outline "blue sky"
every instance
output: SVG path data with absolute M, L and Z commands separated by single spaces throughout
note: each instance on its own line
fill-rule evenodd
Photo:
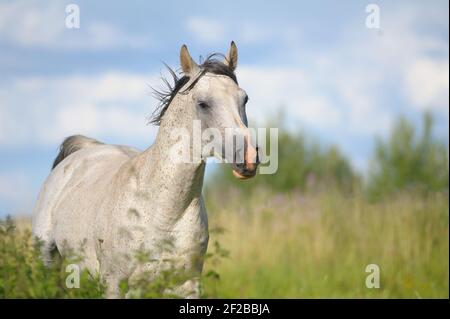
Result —
M 77 133 L 85 134 L 107 142 L 133 145 L 143 149 L 151 145 L 157 129 L 145 124 L 155 105 L 149 86 L 159 87 L 163 61 L 174 67 L 178 66 L 179 47 L 185 42 L 194 57 L 217 51 L 225 53 L 231 40 L 235 40 L 239 49 L 238 81 L 249 94 L 248 116 L 253 123 L 262 123 L 283 108 L 287 116 L 289 129 L 302 129 L 327 144 L 337 144 L 359 171 L 365 172 L 373 147 L 374 136 L 387 136 L 395 118 L 401 114 L 419 124 L 422 111 L 431 110 L 436 118 L 436 136 L 448 142 L 449 92 L 448 1 L 360 1 L 228 1 L 224 2 L 206 1 L 129 1 L 125 2 L 95 1 L 0 1 L 0 215 L 29 213 L 41 185 L 48 173 L 59 143 L 66 136 Z M 66 4 L 77 3 L 80 9 L 80 29 L 65 28 Z M 380 29 L 366 28 L 366 5 L 376 3 L 380 9 Z

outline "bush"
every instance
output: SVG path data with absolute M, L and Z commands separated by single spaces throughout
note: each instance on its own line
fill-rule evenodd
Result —
M 81 260 L 76 256 L 56 259 L 54 264 L 49 267 L 45 266 L 40 257 L 40 243 L 34 241 L 29 229 L 19 231 L 11 219 L 9 217 L 4 221 L 0 221 L 0 298 L 101 298 L 105 289 L 97 278 L 93 278 L 87 271 L 80 271 L 80 288 L 69 289 L 66 285 L 66 280 L 69 274 L 66 271 L 66 266 L 70 264 L 75 264 Z
M 448 163 L 448 152 L 446 144 L 433 137 L 433 120 L 431 114 L 427 113 L 423 117 L 423 126 L 421 135 L 418 135 L 416 128 L 403 117 L 398 120 L 388 140 L 387 141 L 377 140 L 374 157 L 371 164 L 368 182 L 368 195 L 373 200 L 380 199 L 390 194 L 406 190 L 412 190 L 424 194 L 436 191 L 448 191 L 449 176 Z
M 29 228 L 19 230 L 11 218 L 0 220 L 0 299 L 9 298 L 103 298 L 106 288 L 98 276 L 93 277 L 87 270 L 80 270 L 79 287 L 69 288 L 66 283 L 74 268 L 67 268 L 68 265 L 79 265 L 83 258 L 82 251 L 69 253 L 64 258 L 56 258 L 51 266 L 45 266 L 40 257 L 40 243 L 33 239 Z M 179 297 L 174 292 L 177 285 L 186 280 L 186 275 L 177 272 L 173 267 L 175 265 L 173 260 L 164 259 L 164 263 L 169 267 L 161 272 L 160 276 L 151 280 L 151 274 L 144 272 L 138 277 L 132 280 L 124 279 L 120 284 L 121 297 L 136 298 L 156 298 Z M 229 253 L 220 246 L 219 242 L 215 240 L 205 259 L 209 269 L 200 277 L 202 298 L 215 297 L 214 289 L 221 276 L 213 269 Z M 149 251 L 139 250 L 134 253 L 135 262 L 139 266 L 149 262 L 160 262 L 160 260 L 154 259 Z M 211 228 L 211 233 L 216 234 L 215 230 Z M 170 246 L 163 248 L 170 250 Z

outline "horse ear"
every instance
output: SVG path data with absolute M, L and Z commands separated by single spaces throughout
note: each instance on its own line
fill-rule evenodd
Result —
M 180 63 L 183 71 L 185 75 L 196 73 L 197 70 L 198 72 L 199 67 L 191 57 L 188 50 L 186 45 L 181 46 L 180 55 Z
M 234 41 L 232 41 L 230 47 L 230 48 L 226 56 L 224 63 L 230 67 L 233 71 L 236 69 L 237 65 L 238 58 L 238 54 L 237 47 Z

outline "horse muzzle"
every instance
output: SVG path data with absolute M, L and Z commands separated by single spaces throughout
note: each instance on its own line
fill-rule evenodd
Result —
M 232 163 L 233 171 L 233 175 L 237 178 L 243 180 L 251 178 L 255 176 L 256 174 L 259 163 L 258 147 L 254 147 L 250 145 L 245 149 L 245 158 L 244 163 Z

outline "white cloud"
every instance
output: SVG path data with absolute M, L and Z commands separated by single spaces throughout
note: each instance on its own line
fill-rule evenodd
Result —
M 394 10 L 384 10 L 382 28 L 381 33 L 363 32 L 353 39 L 350 50 L 354 52 L 353 60 L 358 62 L 358 56 L 367 57 L 368 65 L 359 68 L 369 76 L 376 76 L 377 80 L 372 83 L 371 87 L 374 92 L 380 91 L 385 83 L 394 86 L 398 93 L 414 108 L 418 111 L 430 110 L 438 112 L 448 112 L 449 77 L 448 46 L 448 38 L 442 37 L 442 32 L 448 29 L 448 13 L 442 11 L 441 6 L 427 6 L 422 4 L 398 7 Z M 361 73 L 360 81 L 365 82 L 367 78 Z
M 449 97 L 449 64 L 448 60 L 434 60 L 430 58 L 421 58 L 414 61 L 406 71 L 405 74 L 404 84 L 405 94 L 416 108 L 421 111 L 429 109 L 440 111 L 448 111 Z
M 194 36 L 196 40 L 206 43 L 211 43 L 213 44 L 222 42 L 226 37 L 226 29 L 225 25 L 217 20 L 207 18 L 199 17 L 192 17 L 187 20 L 186 25 L 187 29 Z
M 350 28 L 344 31 L 340 38 L 340 44 L 326 51 L 309 55 L 305 51 L 306 44 L 301 48 L 293 49 L 294 55 L 299 56 L 303 53 L 308 59 L 303 62 L 305 75 L 313 88 L 324 88 L 327 92 L 318 92 L 326 96 L 331 93 L 333 102 L 341 105 L 336 110 L 345 122 L 345 129 L 354 134 L 375 135 L 384 135 L 388 133 L 396 117 L 401 111 L 405 112 L 404 105 L 408 113 L 412 109 L 417 112 L 431 110 L 437 115 L 448 115 L 449 87 L 448 38 L 443 37 L 441 33 L 448 29 L 448 14 L 439 11 L 439 6 L 420 6 L 414 5 L 400 8 L 390 7 L 382 7 L 382 29 L 378 31 L 366 29 L 362 21 L 359 28 L 350 22 Z
M 400 110 L 408 103 L 417 111 L 430 110 L 448 113 L 448 41 L 437 33 L 428 31 L 448 27 L 438 6 L 431 8 L 427 6 L 415 5 L 406 8 L 393 6 L 382 6 L 382 29 L 378 31 L 366 29 L 364 19 L 349 21 L 347 29 L 336 31 L 336 45 L 331 45 L 325 50 L 309 49 L 311 45 L 298 25 L 272 25 L 267 29 L 261 22 L 247 21 L 234 24 L 224 20 L 220 21 L 197 17 L 190 20 L 190 29 L 199 40 L 214 43 L 231 34 L 237 37 L 238 43 L 250 44 L 273 41 L 278 44 L 270 52 L 277 51 L 284 60 L 275 60 L 270 65 L 257 64 L 247 66 L 240 64 L 237 71 L 240 84 L 250 94 L 249 118 L 262 122 L 271 117 L 279 107 L 284 107 L 289 118 L 307 124 L 312 128 L 326 128 L 331 135 L 344 130 L 350 134 L 370 136 L 387 134 Z M 392 105 L 392 101 L 403 101 L 398 105 Z
M 36 1 L 15 1 L 13 2 L 0 3 L 0 40 L 5 40 L 16 45 L 24 47 L 35 47 L 68 50 L 70 49 L 83 50 L 93 50 L 117 48 L 141 48 L 151 45 L 151 37 L 148 35 L 138 35 L 130 34 L 109 23 L 98 21 L 90 21 L 84 18 L 83 11 L 83 7 L 80 8 L 80 29 L 69 29 L 65 27 L 66 12 L 64 3 L 53 1 L 48 2 Z
M 341 70 L 332 77 L 328 78 L 323 78 L 327 86 L 335 90 L 336 97 L 340 100 L 343 106 L 340 110 L 345 121 L 344 128 L 353 134 L 372 136 L 375 135 L 385 135 L 389 130 L 393 122 L 393 112 L 385 107 L 380 100 L 380 87 L 382 79 L 381 74 L 376 74 L 355 68 L 356 69 L 347 69 Z
M 48 45 L 58 38 L 64 30 L 64 7 L 62 5 L 53 5 L 35 2 L 18 1 L 16 2 L 6 2 L 0 4 L 0 38 L 4 38 L 22 45 L 26 45 L 43 44 Z
M 336 108 L 326 96 L 317 92 L 318 88 L 313 86 L 312 80 L 303 68 L 271 67 L 241 66 L 236 71 L 241 88 L 245 89 L 250 98 L 248 109 L 250 119 L 262 123 L 274 116 L 282 107 L 290 118 L 294 117 L 298 121 L 322 128 L 332 128 L 338 126 L 341 119 L 339 113 Z
M 107 73 L 94 76 L 41 77 L 19 78 L 3 85 L 0 91 L 0 145 L 11 147 L 20 147 L 26 145 L 56 145 L 66 136 L 74 134 L 85 134 L 95 138 L 108 137 L 141 141 L 148 141 L 149 145 L 155 135 L 156 128 L 146 125 L 147 121 L 146 117 L 150 114 L 156 102 L 150 97 L 148 83 L 157 83 L 157 76 L 121 73 Z
M 299 67 L 273 67 L 247 66 L 243 65 L 237 69 L 237 74 L 240 85 L 251 96 L 248 108 L 249 120 L 261 124 L 272 118 L 281 108 L 285 111 L 288 120 L 307 125 L 309 129 L 320 129 L 335 137 L 343 132 L 373 137 L 374 134 L 381 135 L 387 133 L 393 121 L 392 111 L 381 106 L 377 99 L 376 89 L 379 79 L 355 71 L 343 70 L 328 77 L 318 69 L 311 69 Z

